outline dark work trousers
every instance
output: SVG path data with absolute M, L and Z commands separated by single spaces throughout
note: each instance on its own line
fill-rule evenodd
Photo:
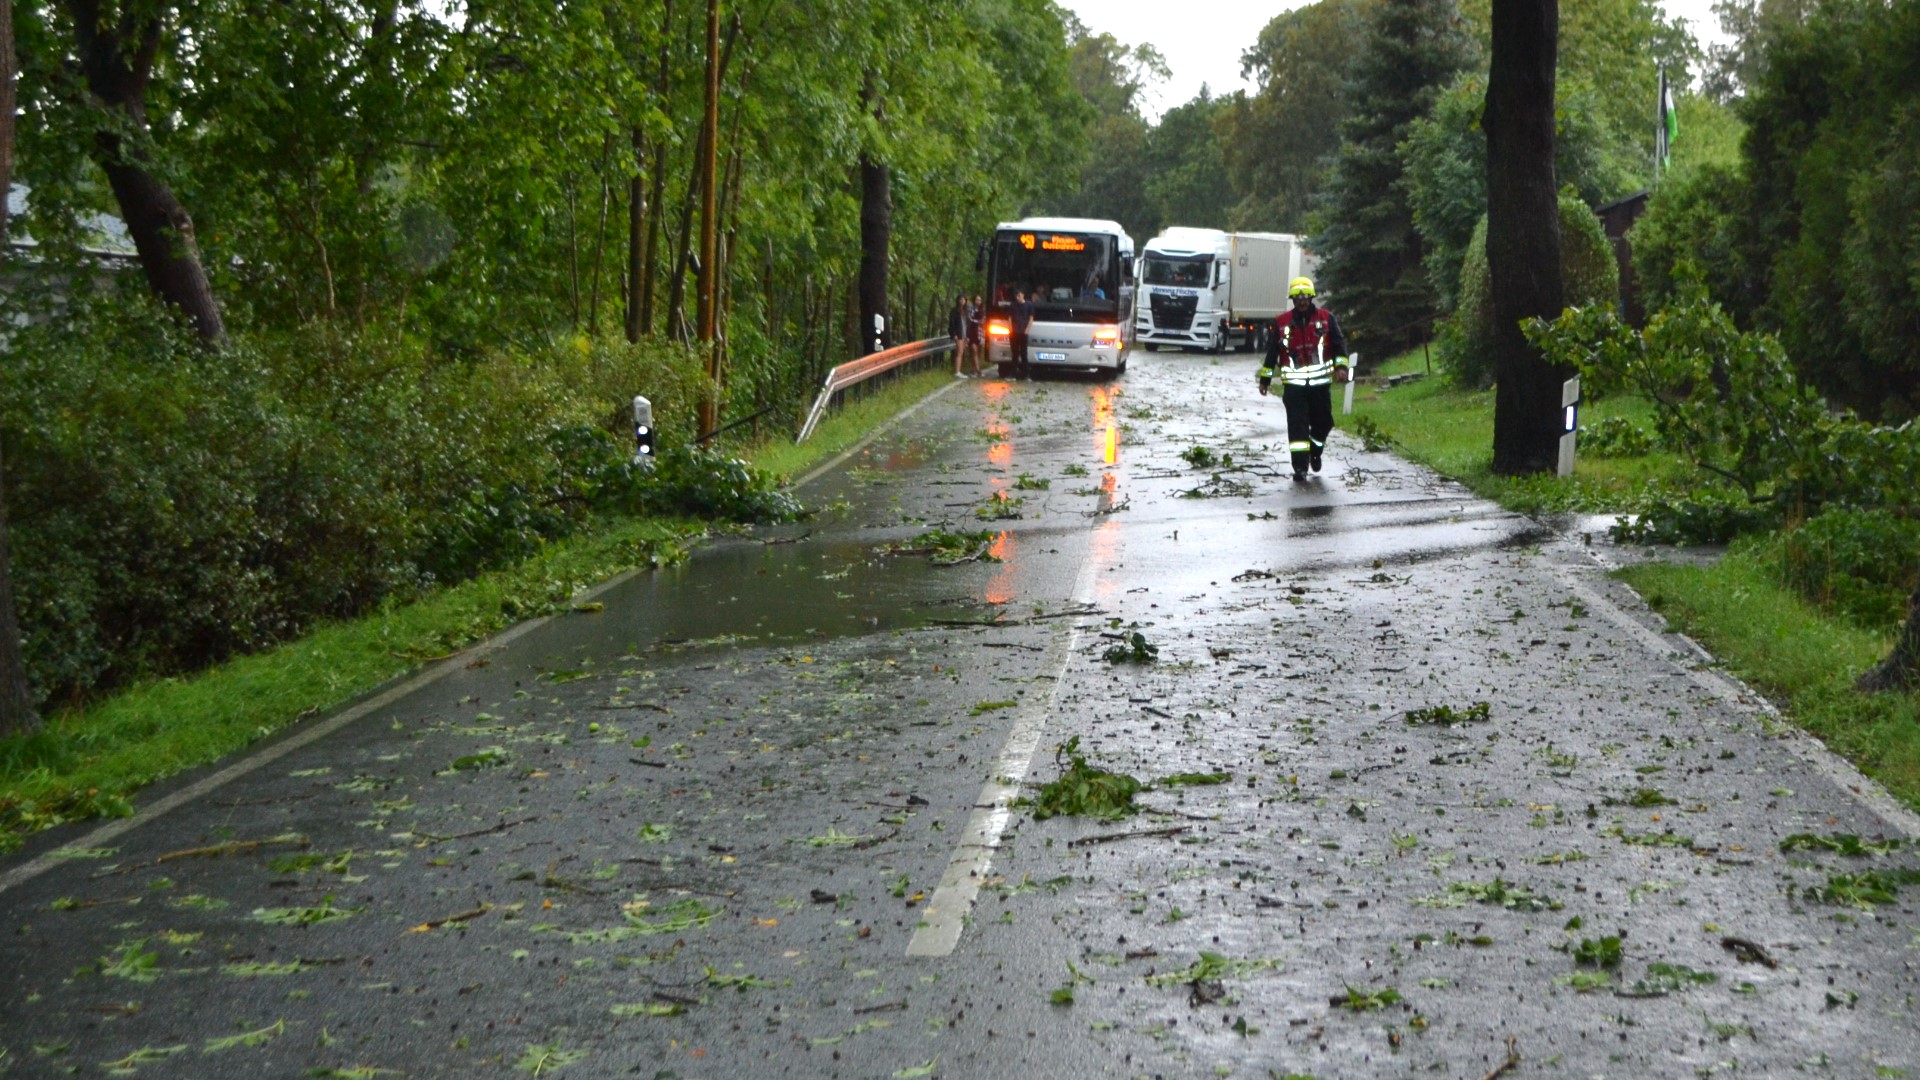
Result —
M 1331 385 L 1307 386 L 1288 384 L 1283 386 L 1282 397 L 1287 419 L 1292 468 L 1295 473 L 1305 473 L 1310 465 L 1317 462 L 1329 433 L 1333 428 Z
M 1010 352 L 1014 377 L 1027 377 L 1029 373 L 1028 342 L 1028 334 L 1015 330 L 1009 336 Z

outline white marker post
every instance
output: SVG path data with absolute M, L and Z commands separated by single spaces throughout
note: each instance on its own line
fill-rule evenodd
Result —
M 1576 376 L 1563 384 L 1562 405 L 1562 434 L 1559 441 L 1557 475 L 1563 477 L 1570 476 L 1573 472 L 1575 463 L 1576 439 L 1578 427 L 1578 405 L 1580 394 L 1580 379 Z
M 1355 380 L 1358 358 L 1358 354 L 1353 353 L 1349 355 L 1348 377 L 1345 385 L 1343 401 L 1343 415 L 1348 415 L 1352 413 Z

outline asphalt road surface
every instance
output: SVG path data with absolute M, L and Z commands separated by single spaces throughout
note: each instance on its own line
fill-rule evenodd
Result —
M 1919 1076 L 1915 817 L 1730 683 L 1603 571 L 1617 554 L 1591 534 L 1514 515 L 1338 432 L 1318 477 L 1289 479 L 1280 401 L 1254 395 L 1250 359 L 1139 353 L 1121 380 L 959 381 L 802 489 L 811 521 L 711 543 L 687 565 L 613 582 L 584 613 L 534 623 L 238 759 L 144 796 L 139 818 L 59 834 L 1 866 L 0 1069 L 19 1076 L 1135 1077 Z M 1131 817 L 1037 816 L 1033 805 L 1077 753 L 1087 769 L 1142 781 Z

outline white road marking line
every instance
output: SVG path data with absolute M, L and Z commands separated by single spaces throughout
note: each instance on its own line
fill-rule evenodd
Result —
M 1055 634 L 1044 670 L 1053 670 L 1053 688 L 1038 702 L 1030 702 L 1021 708 L 1004 745 L 993 761 L 992 772 L 975 801 L 975 805 L 942 878 L 922 910 L 922 921 L 907 945 L 907 957 L 943 957 L 949 955 L 957 945 L 1012 812 L 1012 808 L 1056 704 L 1070 664 L 1084 635 L 1077 627 L 1066 634 Z M 1074 602 L 1084 606 L 1091 604 L 1094 569 L 1093 551 L 1090 545 L 1073 592 Z

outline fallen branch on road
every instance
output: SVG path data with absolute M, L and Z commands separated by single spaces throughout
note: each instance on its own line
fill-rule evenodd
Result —
M 1141 838 L 1168 837 L 1191 831 L 1189 826 L 1175 826 L 1159 829 L 1095 835 L 1073 839 L 1066 845 L 1070 848 Z

